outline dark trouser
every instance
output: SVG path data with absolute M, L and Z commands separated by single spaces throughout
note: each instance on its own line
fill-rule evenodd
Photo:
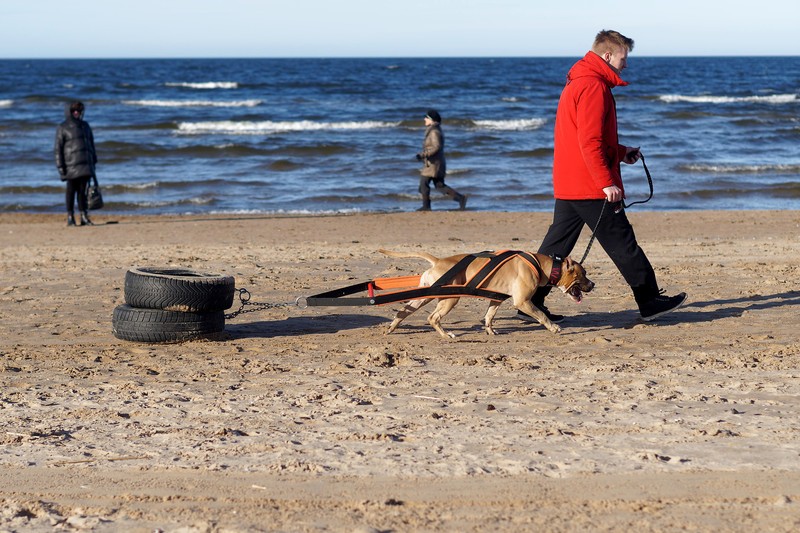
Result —
M 604 206 L 605 200 L 557 200 L 555 202 L 553 221 L 538 250 L 545 255 L 558 255 L 565 258 L 572 252 L 585 224 L 592 230 L 597 224 L 596 240 L 604 249 L 633 291 L 638 303 L 649 300 L 658 294 L 658 285 L 654 271 L 644 252 L 638 245 L 633 228 L 628 220 L 624 209 L 617 214 L 609 203 Z M 545 291 L 539 290 L 534 297 L 534 303 L 542 303 L 549 290 Z
M 432 181 L 437 191 L 447 195 L 456 201 L 461 201 L 462 195 L 450 187 L 446 185 L 443 178 L 438 178 L 424 177 L 424 176 L 420 178 L 419 191 L 422 196 L 423 207 L 430 208 L 431 203 L 430 196 L 430 183 Z
M 90 177 L 86 177 L 71 179 L 66 181 L 66 209 L 69 214 L 74 214 L 75 196 L 77 195 L 78 210 L 82 212 L 87 211 L 87 197 L 86 195 L 88 182 Z

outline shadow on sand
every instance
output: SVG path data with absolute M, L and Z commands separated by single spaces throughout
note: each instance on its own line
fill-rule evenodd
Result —
M 226 324 L 226 332 L 232 339 L 289 337 L 310 334 L 332 334 L 342 331 L 366 328 L 390 322 L 389 318 L 358 314 L 331 314 L 322 316 L 294 317 L 281 320 Z M 694 302 L 690 300 L 681 308 L 654 321 L 650 325 L 674 325 L 680 323 L 709 323 L 716 320 L 741 316 L 745 312 L 800 305 L 800 291 L 788 291 L 779 293 L 718 300 L 711 300 Z M 621 328 L 629 329 L 643 322 L 635 309 L 606 313 L 587 313 L 570 316 L 561 324 L 564 329 L 562 333 L 569 335 L 572 328 L 582 328 L 582 333 Z M 497 317 L 495 324 L 498 331 L 508 333 L 542 328 L 541 326 L 522 322 L 514 317 Z M 478 332 L 483 329 L 481 316 L 476 316 L 474 325 L 464 321 L 444 322 L 445 328 L 459 335 L 471 331 Z M 403 323 L 395 334 L 435 332 L 425 321 L 421 323 Z M 420 311 L 419 317 L 428 316 Z

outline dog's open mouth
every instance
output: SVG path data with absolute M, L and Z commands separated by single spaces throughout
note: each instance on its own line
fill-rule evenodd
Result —
M 582 301 L 583 294 L 582 291 L 578 285 L 576 283 L 566 291 L 568 295 L 572 298 L 574 302 L 579 303 Z

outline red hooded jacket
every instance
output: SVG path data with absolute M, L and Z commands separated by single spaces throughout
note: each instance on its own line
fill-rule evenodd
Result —
M 566 200 L 605 199 L 606 195 L 602 189 L 614 185 L 623 189 L 619 162 L 625 157 L 626 148 L 618 143 L 616 107 L 611 91 L 612 87 L 628 85 L 605 62 L 599 55 L 590 51 L 571 68 L 567 76 L 567 83 L 561 94 L 557 110 L 554 132 L 554 150 L 553 181 L 555 198 Z

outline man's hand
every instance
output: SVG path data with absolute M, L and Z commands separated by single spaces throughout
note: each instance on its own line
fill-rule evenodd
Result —
M 640 147 L 626 147 L 626 154 L 623 160 L 624 163 L 629 164 L 634 164 L 640 159 L 641 155 L 640 151 Z
M 603 191 L 606 195 L 607 201 L 612 204 L 623 201 L 623 192 L 618 186 L 613 185 L 608 187 L 603 188 Z

